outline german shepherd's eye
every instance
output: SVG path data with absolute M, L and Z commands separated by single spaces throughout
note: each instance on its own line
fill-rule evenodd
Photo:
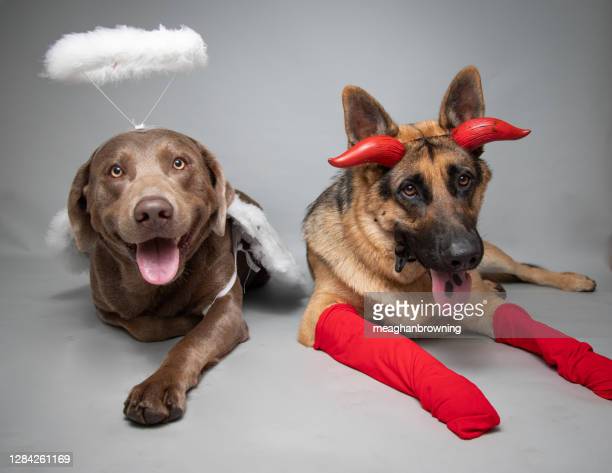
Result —
M 173 162 L 173 168 L 179 170 L 183 170 L 186 166 L 186 161 L 181 158 L 175 158 Z
M 109 174 L 114 178 L 118 178 L 121 177 L 124 173 L 123 169 L 117 164 L 115 164 L 111 166 Z
M 472 179 L 470 175 L 464 173 L 460 175 L 457 179 L 457 184 L 460 189 L 467 189 L 470 185 L 472 181 Z
M 412 183 L 407 183 L 402 187 L 400 191 L 403 196 L 410 199 L 416 197 L 419 193 L 419 192 L 415 185 L 411 184 Z

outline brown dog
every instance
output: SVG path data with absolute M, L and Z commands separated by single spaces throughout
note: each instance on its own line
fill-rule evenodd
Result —
M 438 120 L 398 126 L 375 99 L 359 87 L 349 86 L 343 90 L 345 125 L 349 146 L 373 135 L 389 135 L 405 145 L 408 156 L 390 170 L 378 165 L 363 165 L 343 171 L 309 208 L 304 224 L 308 260 L 315 286 L 301 323 L 298 338 L 303 345 L 313 346 L 316 323 L 324 309 L 337 302 L 347 302 L 363 312 L 364 295 L 369 292 L 429 292 L 432 288 L 431 272 L 436 271 L 450 273 L 470 271 L 473 290 L 477 292 L 499 290 L 494 278 L 512 276 L 527 282 L 551 286 L 570 291 L 594 291 L 595 281 L 577 273 L 558 273 L 517 262 L 491 244 L 482 241 L 476 229 L 477 219 L 491 172 L 480 156 L 482 148 L 467 154 L 448 138 L 448 131 L 467 120 L 484 116 L 484 101 L 478 69 L 469 66 L 456 74 L 443 99 Z M 488 313 L 473 330 L 492 336 L 491 315 L 502 300 L 492 295 Z M 395 269 L 398 231 L 402 241 L 411 251 L 398 273 Z M 498 275 L 484 280 L 480 274 L 494 272 Z
M 246 275 L 244 259 L 236 259 L 231 224 L 227 217 L 227 209 L 235 194 L 215 157 L 195 140 L 174 131 L 157 129 L 120 134 L 104 143 L 76 173 L 69 196 L 68 213 L 74 241 L 80 251 L 89 254 L 91 286 L 95 305 L 100 318 L 106 323 L 123 328 L 139 341 L 155 341 L 186 335 L 168 354 L 158 370 L 131 391 L 125 403 L 124 412 L 129 419 L 142 424 L 155 424 L 181 418 L 186 406 L 186 392 L 197 384 L 202 370 L 220 359 L 248 337 L 248 328 L 242 316 L 242 285 Z M 268 278 L 263 268 L 250 282 L 249 287 L 262 285 Z M 255 203 L 240 193 L 241 203 L 249 207 Z

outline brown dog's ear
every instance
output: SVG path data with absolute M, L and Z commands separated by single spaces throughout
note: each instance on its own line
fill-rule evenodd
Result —
M 380 135 L 396 136 L 399 130 L 398 127 L 380 104 L 369 94 L 364 90 L 356 86 L 347 86 L 343 89 L 342 98 L 344 110 L 345 127 L 349 145 L 352 146 L 362 140 L 371 136 Z
M 456 75 L 449 86 L 442 101 L 439 116 L 439 122 L 442 127 L 446 129 L 451 129 L 470 119 L 477 118 L 484 116 L 485 107 L 480 75 L 478 69 L 474 66 L 467 66 Z
M 67 207 L 70 224 L 75 240 L 76 245 L 79 251 L 89 253 L 93 247 L 97 238 L 97 234 L 91 225 L 90 216 L 88 211 L 87 198 L 88 186 L 89 182 L 90 166 L 92 157 L 87 162 L 80 167 L 73 180 L 69 194 Z
M 227 209 L 234 197 L 234 193 L 233 189 L 226 180 L 222 169 L 218 161 L 200 145 L 205 163 L 209 171 L 213 187 L 217 202 L 217 209 L 212 229 L 216 235 L 223 236 L 225 232 L 227 215 Z

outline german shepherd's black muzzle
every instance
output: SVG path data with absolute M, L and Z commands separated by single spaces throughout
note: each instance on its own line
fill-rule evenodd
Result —
M 452 226 L 435 223 L 432 227 L 416 232 L 399 227 L 395 230 L 396 250 L 396 271 L 400 273 L 405 264 L 417 259 L 425 268 L 440 272 L 456 273 L 475 269 L 481 262 L 484 252 L 484 246 L 478 231 L 474 228 L 468 229 L 461 226 Z

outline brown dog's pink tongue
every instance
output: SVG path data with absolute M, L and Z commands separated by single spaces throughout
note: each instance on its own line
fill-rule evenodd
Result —
M 471 278 L 467 272 L 461 272 L 453 273 L 430 270 L 432 282 L 432 290 L 435 301 L 439 303 L 445 303 L 466 302 L 471 290 Z
M 163 285 L 168 283 L 173 280 L 178 271 L 179 263 L 179 251 L 178 247 L 173 240 L 169 239 L 156 238 L 137 245 L 136 258 L 140 272 L 144 280 L 153 285 Z

